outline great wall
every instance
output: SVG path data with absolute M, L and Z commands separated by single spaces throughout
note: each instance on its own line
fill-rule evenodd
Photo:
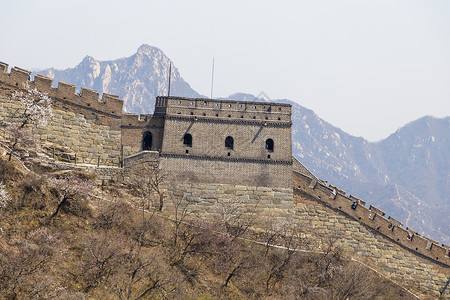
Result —
M 8 74 L 8 65 L 0 62 L 0 108 L 0 124 L 18 121 L 17 113 L 22 108 L 19 102 L 11 99 L 12 92 L 23 89 L 24 84 L 48 94 L 53 102 L 54 117 L 45 128 L 32 127 L 33 132 L 41 141 L 47 151 L 47 160 L 56 164 L 55 153 L 66 156 L 65 168 L 77 164 L 78 167 L 94 170 L 101 178 L 110 179 L 119 176 L 133 180 L 133 169 L 147 165 L 158 166 L 174 174 L 171 183 L 166 186 L 169 195 L 178 195 L 194 204 L 195 209 L 206 215 L 217 214 L 218 203 L 234 198 L 246 205 L 258 204 L 258 213 L 279 218 L 289 218 L 310 231 L 306 236 L 315 241 L 318 246 L 325 240 L 330 238 L 350 256 L 370 265 L 389 278 L 424 297 L 450 297 L 450 248 L 419 234 L 409 228 L 403 228 L 402 224 L 372 205 L 367 208 L 365 202 L 317 178 L 291 156 L 290 106 L 273 104 L 172 97 L 158 97 L 154 115 L 135 115 L 122 112 L 123 102 L 117 96 L 105 94 L 99 100 L 99 93 L 82 87 L 80 94 L 75 93 L 75 85 L 59 82 L 57 88 L 52 87 L 52 79 L 37 74 L 32 81 L 28 80 L 31 72 L 15 67 Z M 223 143 L 226 135 L 233 136 L 234 147 Z M 190 146 L 183 137 L 188 134 L 192 137 Z M 6 139 L 2 126 L 0 133 Z M 272 150 L 268 143 L 272 139 Z

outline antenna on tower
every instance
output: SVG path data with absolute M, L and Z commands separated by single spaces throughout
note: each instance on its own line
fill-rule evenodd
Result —
M 211 97 L 209 98 L 213 99 L 213 92 L 214 76 L 214 58 L 213 56 L 212 65 L 212 73 L 211 88 Z
M 168 98 L 170 96 L 170 92 L 171 76 L 171 68 L 172 64 L 170 61 L 169 69 L 169 73 L 168 88 L 168 96 L 167 94 Z

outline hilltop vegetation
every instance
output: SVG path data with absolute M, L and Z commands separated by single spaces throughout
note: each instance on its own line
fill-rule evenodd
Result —
M 184 299 L 188 298 L 221 299 L 261 298 L 274 299 L 408 299 L 408 295 L 399 287 L 361 266 L 348 261 L 332 243 L 321 253 L 301 252 L 309 243 L 301 237 L 302 230 L 293 224 L 260 219 L 251 211 L 231 210 L 219 219 L 203 219 L 191 213 L 189 204 L 177 199 L 166 199 L 164 213 L 155 213 L 146 193 L 137 193 L 135 188 L 113 183 L 103 186 L 94 185 L 95 177 L 78 171 L 57 171 L 39 164 L 30 165 L 38 175 L 27 172 L 15 161 L 7 161 L 4 157 L 0 159 L 1 204 L 0 239 L 0 296 L 6 299 L 86 299 Z M 102 194 L 108 201 L 94 198 L 89 194 Z M 270 243 L 286 247 L 271 247 Z M 138 209 L 136 205 L 149 210 Z

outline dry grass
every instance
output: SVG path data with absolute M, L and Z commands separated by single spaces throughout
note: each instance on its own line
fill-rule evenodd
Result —
M 339 250 L 332 247 L 326 254 L 311 254 L 268 247 L 242 240 L 236 236 L 275 242 L 293 249 L 300 248 L 306 243 L 297 236 L 295 226 L 288 224 L 281 230 L 254 233 L 238 226 L 245 226 L 249 221 L 226 223 L 222 220 L 202 220 L 191 215 L 180 202 L 174 202 L 174 208 L 178 213 L 169 219 L 135 210 L 127 202 L 127 195 L 133 193 L 120 186 L 109 186 L 102 189 L 106 197 L 117 201 L 110 202 L 88 199 L 86 195 L 69 198 L 67 204 L 52 221 L 48 222 L 61 200 L 61 191 L 45 179 L 21 173 L 13 164 L 0 159 L 0 173 L 13 199 L 10 205 L 0 212 L 0 298 L 10 299 L 47 298 L 74 299 L 191 299 L 409 299 L 399 287 L 383 280 L 375 273 L 342 259 Z M 77 174 L 83 180 L 93 179 L 87 175 Z

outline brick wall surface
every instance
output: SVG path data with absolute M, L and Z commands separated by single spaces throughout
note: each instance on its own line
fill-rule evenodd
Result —
M 174 180 L 179 182 L 240 184 L 252 186 L 285 187 L 290 188 L 292 180 L 291 170 L 292 165 L 290 105 L 265 103 L 250 103 L 234 101 L 202 99 L 190 99 L 174 97 L 159 97 L 157 103 L 165 117 L 164 131 L 161 155 L 161 168 L 173 175 Z M 192 144 L 186 145 L 183 137 L 188 134 L 192 136 Z M 232 147 L 227 147 L 225 140 L 231 136 L 233 143 Z M 273 142 L 273 149 L 267 149 L 266 144 L 270 138 Z
M 160 151 L 162 147 L 164 120 L 162 117 L 157 117 L 150 115 L 144 115 L 124 114 L 122 117 L 121 133 L 122 137 L 123 153 L 125 157 L 138 153 L 142 150 L 142 140 L 145 133 L 150 132 L 152 136 L 152 140 L 151 151 Z
M 216 159 L 206 159 L 202 157 L 184 156 L 165 156 L 163 153 L 160 159 L 160 166 L 162 170 L 166 171 L 173 180 L 183 183 L 217 183 L 236 184 L 254 186 L 281 187 L 288 188 L 292 188 L 292 173 L 290 164 L 246 161 L 234 160 L 226 158 L 222 160 Z
M 290 127 L 276 127 L 271 125 L 238 123 L 223 123 L 212 120 L 192 119 L 181 119 L 168 119 L 165 123 L 162 153 L 177 154 L 186 154 L 186 149 L 191 154 L 196 156 L 225 157 L 266 160 L 285 161 L 292 161 Z M 184 134 L 192 134 L 192 147 L 189 147 L 182 143 Z M 234 143 L 233 149 L 225 148 L 225 139 L 229 136 L 233 137 Z M 274 149 L 272 153 L 265 148 L 267 139 L 272 139 L 274 142 Z

